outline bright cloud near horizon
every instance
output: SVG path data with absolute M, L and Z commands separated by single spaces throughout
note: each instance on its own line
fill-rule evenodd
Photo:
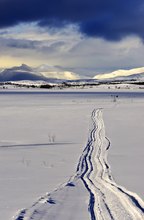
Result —
M 143 27 L 144 13 L 144 5 L 143 0 L 129 0 L 126 2 L 123 0 L 100 0 L 84 0 L 68 0 L 59 1 L 41 0 L 20 0 L 8 0 L 0 2 L 0 68 L 12 67 L 23 63 L 35 67 L 44 64 L 51 66 L 56 66 L 62 70 L 75 72 L 75 73 L 89 76 L 90 75 L 95 76 L 96 74 L 110 72 L 119 69 L 129 69 L 144 66 L 144 31 Z

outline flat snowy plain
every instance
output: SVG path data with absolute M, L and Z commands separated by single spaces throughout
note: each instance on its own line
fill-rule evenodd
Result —
M 108 152 L 108 163 L 114 179 L 117 184 L 124 187 L 128 190 L 134 192 L 143 200 L 144 172 L 143 160 L 144 156 L 144 134 L 144 92 L 124 91 L 97 91 L 91 89 L 78 91 L 76 90 L 67 91 L 25 90 L 0 90 L 0 220 L 6 220 L 15 219 L 20 220 L 31 219 L 68 220 L 91 219 L 95 220 L 92 209 L 96 207 L 89 207 L 91 214 L 88 212 L 88 208 L 90 197 L 89 192 L 82 181 L 77 181 L 73 184 L 70 179 L 76 174 L 76 170 L 83 175 L 84 171 L 77 168 L 80 157 L 84 149 L 89 143 L 88 140 L 91 129 L 91 116 L 93 111 L 98 109 L 103 113 L 104 126 L 101 122 L 99 130 L 105 128 L 106 136 L 110 141 L 110 148 Z M 124 215 L 119 217 L 119 220 L 128 219 L 137 219 Z M 103 120 L 97 116 L 102 113 L 96 112 L 97 120 Z M 94 137 L 90 142 L 90 144 L 96 142 Z M 117 219 L 111 216 L 103 219 Z M 48 215 L 46 210 L 51 210 L 48 217 L 43 217 Z M 45 206 L 46 199 L 48 205 L 52 207 Z M 97 121 L 93 121 L 94 127 Z M 119 96 L 115 100 L 114 96 Z M 99 173 L 96 174 L 99 179 Z M 99 166 L 97 161 L 94 162 Z M 50 196 L 51 191 L 53 198 Z M 94 128 L 92 132 L 96 132 Z M 91 175 L 87 173 L 87 177 Z M 23 210 L 21 214 L 18 213 Z M 24 216 L 26 211 L 26 217 Z

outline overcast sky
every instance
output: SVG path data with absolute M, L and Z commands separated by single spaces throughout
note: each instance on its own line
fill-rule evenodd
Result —
M 31 66 L 37 66 L 43 64 L 47 64 L 51 66 L 59 66 L 59 68 L 69 70 L 86 75 L 94 75 L 97 73 L 103 73 L 122 68 L 127 69 L 144 66 L 144 30 L 143 26 L 144 20 L 144 0 L 55 0 L 0 0 L 0 67 L 8 67 L 25 63 Z

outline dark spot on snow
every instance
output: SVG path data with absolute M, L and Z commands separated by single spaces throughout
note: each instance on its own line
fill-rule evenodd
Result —
M 66 186 L 75 187 L 75 184 L 71 182 L 70 182 L 66 184 Z
M 34 210 L 33 214 L 31 215 L 35 215 L 39 213 L 37 210 Z M 33 219 L 33 217 L 30 218 Z
M 51 198 L 50 198 L 46 201 L 51 204 L 56 204 L 55 200 L 54 200 Z

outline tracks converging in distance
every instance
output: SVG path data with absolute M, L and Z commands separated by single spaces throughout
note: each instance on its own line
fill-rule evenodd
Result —
M 128 191 L 123 187 L 116 184 L 112 176 L 111 172 L 110 167 L 107 161 L 107 157 L 108 151 L 110 147 L 110 143 L 109 139 L 105 135 L 105 128 L 103 118 L 103 113 L 102 109 L 94 109 L 91 116 L 91 125 L 87 144 L 80 157 L 75 175 L 66 183 L 61 186 L 54 191 L 42 197 L 28 209 L 25 209 L 20 212 L 14 220 L 39 220 L 44 219 L 55 220 L 53 219 L 59 220 L 63 219 L 64 214 L 61 210 L 67 207 L 67 204 L 71 199 L 74 187 L 78 187 L 79 182 L 83 183 L 83 184 L 87 191 L 89 196 L 89 200 L 88 204 L 87 209 L 89 213 L 89 219 L 94 220 L 140 220 L 144 219 L 144 204 L 140 197 L 136 194 Z M 73 214 L 73 210 L 65 219 L 69 220 L 70 219 L 79 220 L 75 212 L 75 217 L 69 216 Z M 76 204 L 77 209 L 80 204 Z

